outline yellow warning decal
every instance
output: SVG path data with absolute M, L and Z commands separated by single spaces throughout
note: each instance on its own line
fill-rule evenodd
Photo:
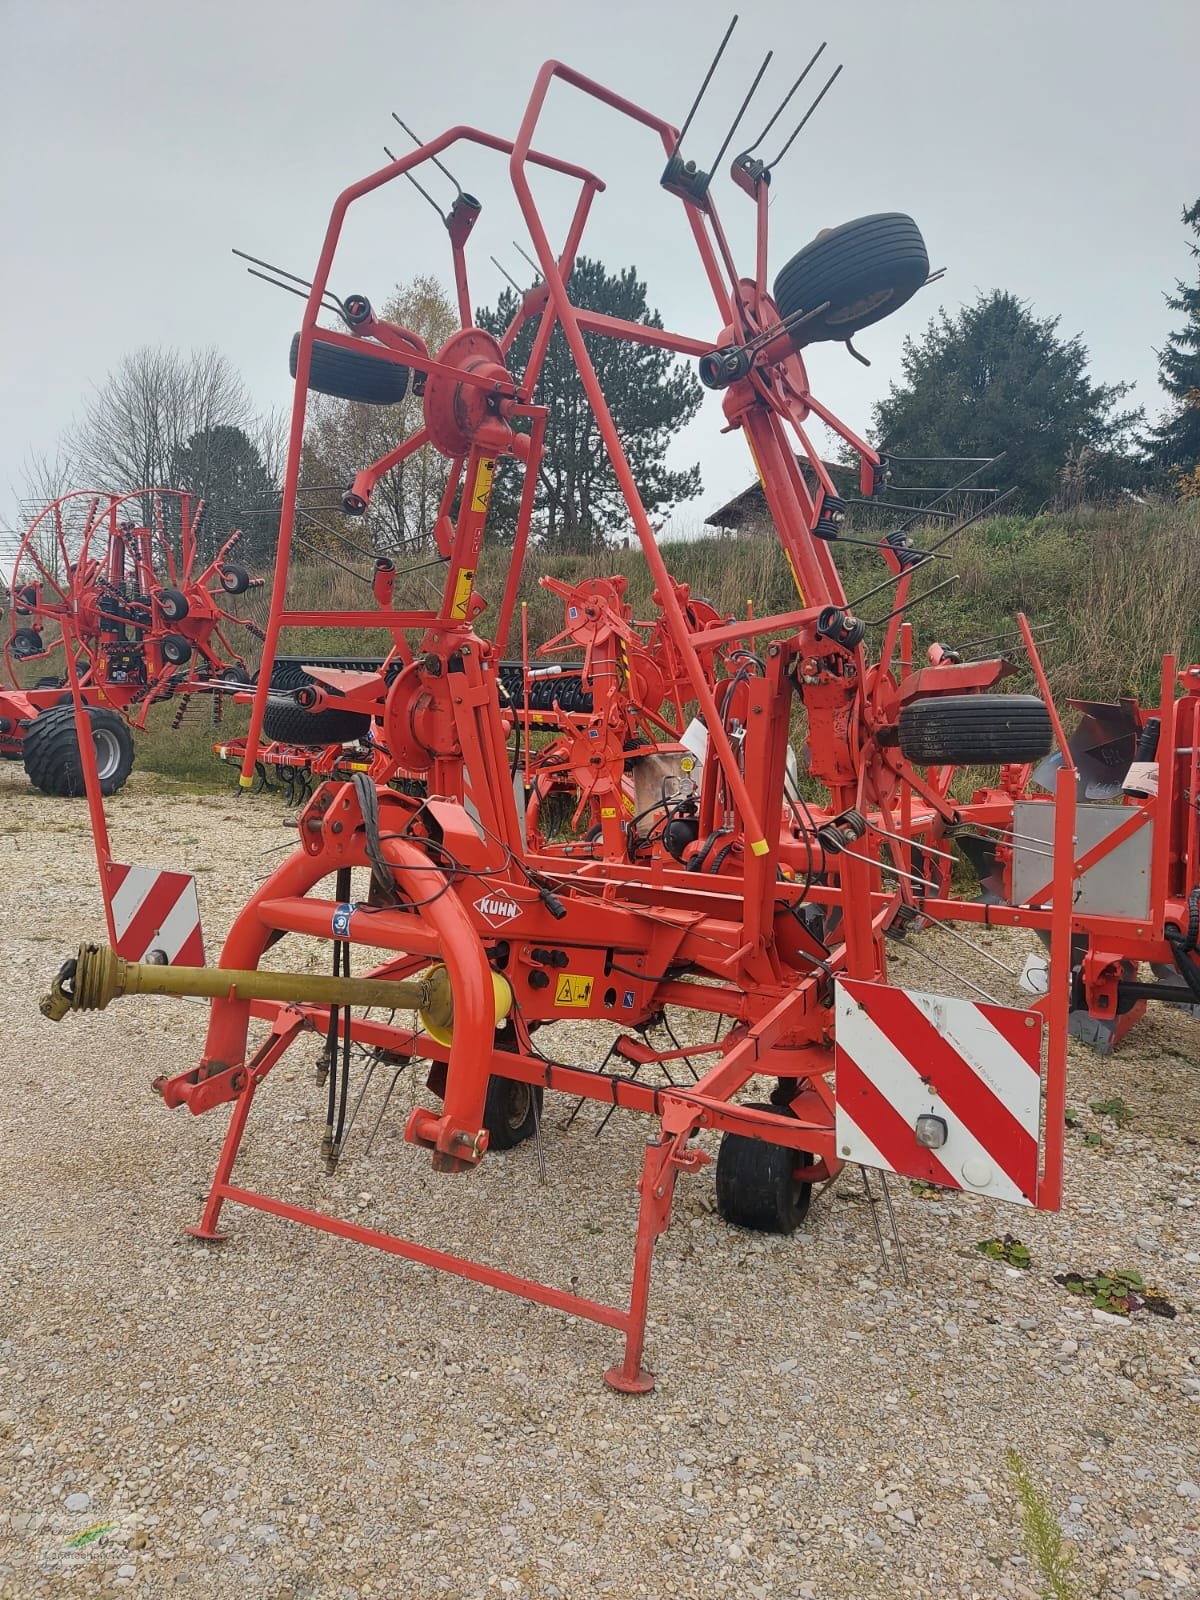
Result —
M 761 840 L 752 841 L 750 846 L 752 854 L 756 856 L 764 855 L 769 853 L 769 846 L 766 840 L 760 839 Z
M 615 818 L 618 815 L 616 807 L 605 807 L 601 806 L 600 811 L 601 817 L 607 819 Z
M 586 1007 L 590 1002 L 594 981 L 592 976 L 568 973 L 563 973 L 558 977 L 555 995 L 555 1005 L 559 1007 Z
M 765 481 L 759 461 L 753 445 L 747 436 L 747 444 L 760 485 L 765 489 Z
M 476 476 L 471 501 L 472 512 L 486 513 L 491 495 L 496 464 L 495 458 L 484 458 L 480 462 Z
M 800 583 L 792 555 L 785 546 L 784 551 L 788 566 L 798 594 L 802 604 L 807 604 L 806 598 Z
M 452 619 L 465 620 L 468 615 L 468 609 L 475 573 L 474 569 L 467 569 L 463 568 L 457 578 L 451 612 Z

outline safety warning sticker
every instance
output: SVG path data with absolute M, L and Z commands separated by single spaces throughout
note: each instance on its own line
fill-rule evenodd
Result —
M 555 1005 L 559 1007 L 585 1007 L 589 1005 L 594 984 L 594 977 L 587 975 L 568 973 L 562 973 L 557 980 L 555 995 Z

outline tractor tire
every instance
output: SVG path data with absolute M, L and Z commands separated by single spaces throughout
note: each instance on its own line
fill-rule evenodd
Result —
M 13 656 L 19 660 L 27 659 L 42 652 L 43 648 L 42 637 L 35 629 L 21 628 L 14 632 L 11 639 L 11 648 Z
M 315 681 L 297 664 L 276 662 L 271 677 L 272 698 L 268 698 L 262 730 L 264 739 L 303 746 L 322 746 L 352 742 L 366 736 L 372 719 L 365 713 L 332 709 L 309 711 L 289 698 L 294 691 Z
M 221 569 L 219 573 L 220 586 L 225 593 L 232 595 L 239 595 L 248 591 L 251 582 L 250 575 L 246 568 L 234 563 L 227 563 Z
M 44 794 L 62 798 L 83 795 L 85 788 L 75 723 L 74 706 L 57 705 L 42 711 L 30 724 L 24 734 L 22 753 L 25 769 L 31 783 Z M 128 724 L 116 713 L 103 707 L 88 707 L 102 794 L 108 796 L 117 793 L 128 779 L 134 760 L 134 743 Z
M 184 666 L 192 657 L 192 647 L 186 638 L 180 634 L 165 634 L 160 642 L 160 649 L 164 661 L 173 666 Z
M 155 597 L 162 616 L 168 623 L 177 623 L 183 621 L 189 613 L 189 603 L 183 592 L 170 588 L 163 588 Z
M 797 349 L 822 341 L 844 341 L 898 309 L 922 286 L 929 274 L 929 258 L 920 230 L 910 216 L 900 213 L 881 213 L 858 218 L 821 234 L 784 265 L 774 281 L 774 298 L 782 320 L 801 312 L 811 312 L 828 301 L 828 309 L 792 331 L 792 341 Z
M 403 400 L 408 389 L 409 369 L 383 356 L 364 353 L 368 348 L 378 350 L 378 346 L 365 347 L 362 353 L 314 340 L 311 359 L 308 388 L 312 391 L 355 402 L 377 405 L 394 405 Z M 298 332 L 292 339 L 289 357 L 289 370 L 292 377 L 296 376 L 300 336 Z
M 489 1135 L 489 1151 L 508 1150 L 526 1141 L 535 1135 L 542 1107 L 543 1091 L 540 1087 L 494 1075 L 489 1080 L 484 1112 L 483 1125 Z
M 1053 729 L 1047 705 L 1036 696 L 973 694 L 936 697 L 915 701 L 902 708 L 899 721 L 899 747 L 906 760 L 922 765 L 1000 765 L 1038 761 L 1051 750 Z
M 752 1137 L 726 1132 L 722 1137 L 716 1165 L 715 1179 L 717 1208 L 723 1219 L 733 1225 L 759 1232 L 790 1235 L 806 1216 L 811 1200 L 811 1183 L 795 1181 L 794 1173 L 797 1165 L 811 1165 L 811 1156 Z M 747 1108 L 778 1113 L 780 1107 L 756 1102 Z

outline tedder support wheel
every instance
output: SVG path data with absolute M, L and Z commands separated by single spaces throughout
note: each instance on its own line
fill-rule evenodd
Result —
M 169 665 L 181 666 L 187 663 L 192 655 L 192 646 L 183 635 L 171 633 L 163 636 L 160 645 L 162 657 Z
M 313 344 L 308 387 L 312 391 L 355 402 L 379 405 L 393 405 L 403 400 L 408 388 L 409 369 L 381 355 L 361 353 L 318 341 Z M 292 339 L 289 357 L 289 370 L 292 377 L 296 375 L 300 336 L 298 332 Z
M 937 697 L 914 701 L 902 708 L 899 721 L 899 744 L 902 755 L 908 760 L 923 765 L 985 765 L 1023 763 L 1040 760 L 1050 751 L 1053 740 L 1053 726 L 1045 703 L 1037 696 L 973 694 Z
M 295 745 L 318 746 L 352 742 L 366 736 L 372 719 L 365 713 L 333 709 L 311 712 L 287 698 L 268 698 L 262 732 L 265 739 Z M 277 663 L 271 675 L 271 690 L 281 697 L 315 682 L 300 665 Z
M 157 593 L 156 599 L 160 610 L 165 620 L 173 623 L 183 621 L 189 613 L 189 603 L 186 597 L 181 591 L 165 587 Z
M 25 730 L 22 752 L 26 773 L 32 784 L 45 794 L 56 797 L 73 797 L 83 794 L 85 789 L 75 723 L 74 707 L 70 704 L 54 706 L 42 711 Z M 128 779 L 134 760 L 134 743 L 128 724 L 114 711 L 100 707 L 88 707 L 102 795 L 109 796 L 119 791 Z
M 484 1113 L 483 1124 L 489 1135 L 489 1149 L 494 1150 L 511 1149 L 534 1136 L 543 1101 L 543 1089 L 525 1083 L 493 1075 L 489 1080 Z
M 226 563 L 220 570 L 219 579 L 223 592 L 233 595 L 239 595 L 248 591 L 251 583 L 250 574 L 246 568 L 236 563 Z
M 812 1159 L 808 1154 L 728 1131 L 722 1137 L 716 1165 L 715 1182 L 718 1211 L 724 1220 L 737 1226 L 760 1232 L 792 1234 L 808 1212 L 811 1198 L 811 1183 L 797 1181 L 794 1175 L 797 1167 L 811 1165 Z M 780 1107 L 756 1102 L 748 1108 L 778 1113 Z
M 912 217 L 899 212 L 864 216 L 822 233 L 789 261 L 775 278 L 774 298 L 782 320 L 799 312 L 812 312 L 828 301 L 828 308 L 793 331 L 793 341 L 797 348 L 820 341 L 844 341 L 899 308 L 922 286 L 929 274 L 929 257 L 920 231 Z
M 13 655 L 18 659 L 26 659 L 42 652 L 43 648 L 43 641 L 41 636 L 36 630 L 23 628 L 15 631 L 11 640 L 11 647 Z

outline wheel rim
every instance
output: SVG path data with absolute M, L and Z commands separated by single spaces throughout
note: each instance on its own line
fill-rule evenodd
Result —
M 838 325 L 871 313 L 892 298 L 895 291 L 889 288 L 864 296 L 850 305 L 828 315 L 826 321 L 831 325 Z
M 119 771 L 122 753 L 120 743 L 114 731 L 106 728 L 93 728 L 93 740 L 99 779 L 103 782 L 109 780 Z
M 515 1133 L 521 1130 L 529 1117 L 533 1090 L 530 1085 L 511 1081 L 503 1094 L 502 1109 L 502 1117 L 504 1125 L 508 1131 Z

